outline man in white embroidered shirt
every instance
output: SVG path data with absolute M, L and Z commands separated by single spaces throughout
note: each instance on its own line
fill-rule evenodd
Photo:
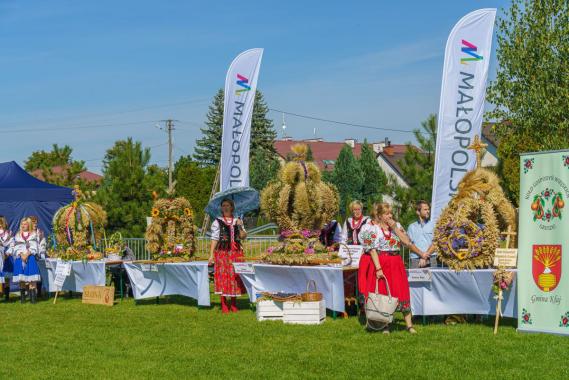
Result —
M 436 256 L 435 247 L 432 242 L 433 238 L 434 224 L 430 219 L 430 208 L 428 202 L 421 200 L 416 203 L 416 212 L 418 219 L 417 221 L 409 225 L 407 232 L 411 240 L 420 250 L 424 252 L 423 256 L 419 257 L 416 253 L 411 252 L 410 257 L 410 268 L 418 268 L 436 266 Z

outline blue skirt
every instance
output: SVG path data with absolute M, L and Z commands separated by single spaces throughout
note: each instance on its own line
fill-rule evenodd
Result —
M 14 269 L 13 273 L 12 282 L 27 282 L 40 281 L 41 278 L 39 268 L 36 259 L 34 255 L 30 255 L 25 263 L 23 261 L 19 256 L 14 263 Z
M 14 267 L 14 259 L 11 255 L 7 255 L 4 259 L 2 271 L 0 271 L 0 283 L 9 282 L 12 276 Z

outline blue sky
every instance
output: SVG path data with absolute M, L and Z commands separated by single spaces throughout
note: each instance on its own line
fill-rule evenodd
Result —
M 176 156 L 192 153 L 212 97 L 223 84 L 227 67 L 238 52 L 259 46 L 265 49 L 258 85 L 271 108 L 329 119 L 406 131 L 419 127 L 428 114 L 438 110 L 445 41 L 452 27 L 465 14 L 481 7 L 508 7 L 509 1 L 357 1 L 293 1 L 281 2 L 259 1 L 71 1 L 18 1 L 0 0 L 0 71 L 2 75 L 0 98 L 0 161 L 14 160 L 22 164 L 33 150 L 48 150 L 53 143 L 71 145 L 75 158 L 85 160 L 89 169 L 98 173 L 106 150 L 117 140 L 131 136 L 152 149 L 152 163 L 167 164 L 167 135 L 156 126 L 160 119 L 179 119 L 174 134 Z M 286 115 L 287 133 L 295 138 L 311 138 L 315 127 L 317 136 L 332 141 L 354 138 L 375 141 L 389 137 L 395 144 L 414 140 L 409 132 L 389 132 L 341 126 Z M 273 118 L 280 136 L 281 114 L 272 111 L 269 116 Z M 495 57 L 491 62 L 491 71 L 495 71 Z

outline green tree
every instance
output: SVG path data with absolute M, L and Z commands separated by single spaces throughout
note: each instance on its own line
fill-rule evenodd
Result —
M 519 152 L 560 149 L 569 147 L 569 116 L 566 111 L 569 107 L 569 65 L 569 2 L 562 0 L 525 1 L 513 0 L 511 6 L 498 21 L 497 56 L 499 64 L 495 80 L 491 82 L 487 92 L 487 100 L 495 107 L 486 115 L 489 119 L 499 121 L 493 130 L 500 139 L 497 152 L 500 159 L 499 172 L 504 181 L 504 187 L 510 198 L 517 203 L 519 195 Z
M 153 201 L 151 192 L 155 191 L 160 195 L 164 195 L 167 184 L 167 176 L 163 169 L 149 163 L 151 157 L 149 148 L 142 148 L 141 142 L 134 142 L 131 137 L 127 139 L 115 142 L 114 146 L 107 150 L 103 163 L 104 180 L 95 196 L 95 200 L 101 204 L 107 212 L 108 220 L 107 229 L 111 232 L 119 231 L 126 237 L 143 237 L 146 229 L 146 217 L 150 215 L 150 209 Z
M 268 152 L 262 149 L 260 149 L 254 153 L 250 163 L 250 186 L 260 191 L 265 188 L 268 183 L 276 177 L 280 168 L 280 164 L 275 155 Z
M 307 162 L 313 162 L 314 160 L 312 149 L 310 144 L 307 144 L 307 148 L 306 159 Z
M 437 123 L 436 115 L 430 114 L 426 120 L 421 123 L 421 129 L 412 130 L 418 143 L 420 149 L 416 149 L 409 142 L 403 159 L 398 162 L 404 177 L 410 187 L 406 188 L 397 185 L 394 181 L 391 181 L 391 189 L 392 197 L 396 200 L 399 217 L 400 222 L 405 225 L 415 220 L 416 216 L 414 208 L 415 204 L 418 200 L 425 200 L 430 202 L 432 194 L 432 189 L 434 166 L 434 156 L 436 139 Z
M 368 210 L 370 210 L 374 202 L 382 201 L 382 194 L 386 191 L 387 177 L 379 165 L 373 148 L 365 139 L 361 149 L 359 164 L 362 174 L 361 202 L 362 201 Z
M 206 118 L 205 127 L 201 129 L 203 137 L 196 141 L 195 152 L 193 156 L 201 165 L 217 165 L 220 159 L 223 123 L 224 97 L 224 92 L 221 88 L 214 97 L 213 101 L 209 108 Z M 253 152 L 259 149 L 263 149 L 268 152 L 275 153 L 274 142 L 276 135 L 272 121 L 266 117 L 269 110 L 261 91 L 257 90 L 255 97 L 255 103 L 253 109 L 251 129 L 251 138 L 250 151 Z
M 363 175 L 358 161 L 354 155 L 350 146 L 345 144 L 341 150 L 337 159 L 331 176 L 332 180 L 331 182 L 337 187 L 340 195 L 340 210 L 341 214 L 345 215 L 347 206 L 352 200 L 361 198 L 361 193 L 363 182 Z
M 175 164 L 173 174 L 176 181 L 175 192 L 176 196 L 182 196 L 189 200 L 194 211 L 195 216 L 194 221 L 200 228 L 204 217 L 204 209 L 209 201 L 213 184 L 216 174 L 216 168 L 212 166 L 208 166 L 204 167 L 199 165 L 197 161 L 192 160 L 191 156 L 181 156 Z
M 25 166 L 24 167 L 26 171 L 30 172 L 37 169 L 41 169 L 46 166 L 50 167 L 64 165 L 68 164 L 73 161 L 71 157 L 72 152 L 72 148 L 67 145 L 60 147 L 56 144 L 52 144 L 52 151 L 36 151 L 31 154 L 25 162 Z
M 92 190 L 96 184 L 83 181 L 78 175 L 86 170 L 84 161 L 73 160 L 72 155 L 72 148 L 67 145 L 60 147 L 56 144 L 52 144 L 52 151 L 36 151 L 31 154 L 26 161 L 24 166 L 25 170 L 31 173 L 37 172 L 41 173 L 41 177 L 47 182 L 62 186 L 69 186 L 78 185 L 84 190 Z M 54 167 L 59 167 L 61 170 L 54 170 Z

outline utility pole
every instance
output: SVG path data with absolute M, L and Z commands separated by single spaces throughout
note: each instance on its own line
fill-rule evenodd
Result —
M 173 162 L 172 158 L 173 148 L 173 138 L 172 133 L 174 129 L 174 121 L 178 121 L 171 119 L 161 120 L 166 123 L 166 130 L 168 134 L 168 192 L 172 194 L 174 185 L 173 180 Z
M 173 124 L 173 120 L 169 119 L 166 122 L 168 134 L 168 161 L 169 159 L 168 173 L 169 189 L 171 192 L 172 188 L 172 177 L 173 173 L 172 160 L 172 153 L 173 147 L 172 138 Z

